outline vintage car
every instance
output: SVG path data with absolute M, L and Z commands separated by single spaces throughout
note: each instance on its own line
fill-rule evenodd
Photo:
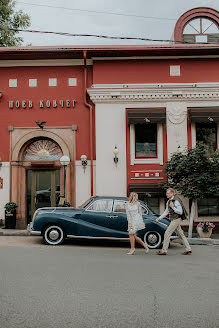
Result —
M 91 238 L 124 240 L 128 240 L 127 223 L 127 218 L 125 208 L 128 198 L 124 197 L 104 197 L 96 196 L 90 198 L 78 208 L 67 207 L 39 208 L 35 213 L 32 221 L 28 228 L 31 234 L 36 235 L 42 235 L 46 244 L 53 245 L 58 245 L 62 243 L 65 238 L 73 237 L 80 238 L 82 237 Z M 166 217 L 157 223 L 155 221 L 157 217 L 147 206 L 144 202 L 140 201 L 144 221 L 146 225 L 145 229 L 138 231 L 138 236 L 148 244 L 149 248 L 159 248 L 162 244 L 165 232 L 170 222 Z M 171 239 L 177 238 L 175 232 L 171 237 Z

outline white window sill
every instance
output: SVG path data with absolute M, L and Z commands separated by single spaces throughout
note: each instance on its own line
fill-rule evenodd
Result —
M 146 159 L 134 159 L 133 163 L 136 164 L 162 164 L 159 158 L 150 158 Z

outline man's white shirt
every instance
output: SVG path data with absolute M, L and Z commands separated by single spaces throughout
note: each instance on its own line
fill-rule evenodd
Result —
M 174 203 L 173 211 L 177 214 L 182 215 L 183 211 L 182 207 L 179 201 L 177 200 L 175 200 Z M 158 220 L 162 219 L 168 215 L 169 213 L 168 205 L 169 201 L 173 200 L 173 198 L 172 198 L 168 200 L 166 204 L 166 208 L 162 215 L 160 215 L 158 219 L 160 219 Z

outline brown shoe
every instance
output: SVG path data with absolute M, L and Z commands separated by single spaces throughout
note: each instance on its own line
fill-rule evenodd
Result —
M 167 255 L 167 253 L 162 251 L 158 251 L 157 254 L 158 255 Z
M 192 250 L 188 251 L 186 251 L 183 253 L 181 254 L 185 255 L 188 255 L 192 253 Z

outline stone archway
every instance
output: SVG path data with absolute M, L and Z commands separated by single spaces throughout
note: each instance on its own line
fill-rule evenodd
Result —
M 26 178 L 28 170 L 32 170 L 34 168 L 37 170 L 44 169 L 48 169 L 60 170 L 60 186 L 63 186 L 63 169 L 60 164 L 59 159 L 60 156 L 54 158 L 50 157 L 34 158 L 26 156 L 25 152 L 31 144 L 33 145 L 42 140 L 48 140 L 47 144 L 53 145 L 51 144 L 57 145 L 57 149 L 60 149 L 60 154 L 64 155 L 68 155 L 71 161 L 70 165 L 67 167 L 66 176 L 66 198 L 74 207 L 75 203 L 75 187 L 74 189 L 75 179 L 74 165 L 75 159 L 75 131 L 70 128 L 53 128 L 44 130 L 40 130 L 36 128 L 14 128 L 11 132 L 11 154 L 10 158 L 11 166 L 11 186 L 10 190 L 11 196 L 11 201 L 18 203 L 17 216 L 17 228 L 25 228 L 27 223 L 27 193 Z M 45 154 L 45 148 L 44 150 L 44 156 Z M 41 156 L 43 153 L 41 150 Z

